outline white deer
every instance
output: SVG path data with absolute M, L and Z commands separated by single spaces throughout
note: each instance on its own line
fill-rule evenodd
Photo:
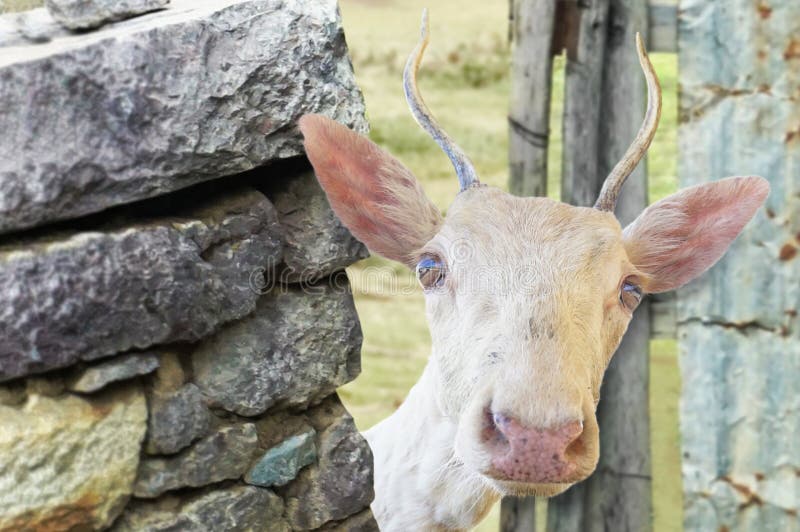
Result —
M 602 376 L 644 294 L 673 290 L 698 276 L 716 262 L 765 200 L 770 186 L 761 177 L 735 177 L 682 190 L 650 206 L 623 230 L 613 213 L 620 187 L 645 153 L 653 137 L 660 114 L 660 86 L 639 36 L 636 44 L 648 86 L 648 107 L 642 128 L 630 148 L 606 180 L 594 208 L 575 207 L 546 198 L 520 198 L 480 183 L 471 162 L 434 120 L 417 90 L 416 75 L 428 38 L 427 19 L 423 13 L 421 40 L 405 65 L 404 88 L 413 116 L 451 158 L 461 187 L 445 218 L 426 196 L 410 170 L 370 141 L 323 116 L 308 115 L 299 120 L 308 156 L 336 214 L 349 229 L 374 252 L 414 268 L 424 291 L 433 349 L 424 372 L 397 411 L 365 434 L 375 458 L 375 498 L 372 508 L 382 531 L 465 530 L 477 525 L 501 495 L 555 496 L 594 472 L 599 456 L 599 433 L 595 414 Z

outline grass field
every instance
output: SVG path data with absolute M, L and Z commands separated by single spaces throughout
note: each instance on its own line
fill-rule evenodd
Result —
M 458 189 L 449 160 L 414 122 L 405 105 L 400 80 L 406 56 L 416 43 L 420 12 L 427 5 L 430 9 L 431 41 L 419 80 L 426 101 L 444 126 L 472 158 L 484 183 L 507 188 L 507 106 L 509 89 L 507 31 L 507 2 L 483 2 L 476 0 L 440 0 L 435 3 L 417 0 L 340 0 L 340 4 L 357 78 L 365 96 L 372 139 L 398 157 L 417 175 L 431 199 L 445 211 Z M 424 301 L 412 275 L 403 267 L 373 256 L 349 269 L 364 332 L 363 374 L 340 392 L 362 431 L 388 415 L 398 406 L 420 374 L 429 354 L 430 340 L 424 316 Z M 682 514 L 677 407 L 680 386 L 674 341 L 653 341 L 651 348 L 651 399 L 655 527 L 656 532 L 681 530 Z M 649 156 L 651 200 L 656 200 L 676 189 L 676 56 L 657 54 L 652 57 L 664 87 L 664 117 Z M 563 85 L 563 58 L 556 59 L 549 174 L 549 195 L 558 199 L 561 164 L 561 116 Z M 497 530 L 497 508 L 478 529 L 484 531 Z M 385 273 L 377 278 L 373 274 L 377 266 Z

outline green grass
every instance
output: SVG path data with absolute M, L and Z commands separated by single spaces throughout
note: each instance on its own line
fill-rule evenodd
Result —
M 430 6 L 431 40 L 420 75 L 420 87 L 429 106 L 446 129 L 473 159 L 483 182 L 507 189 L 507 112 L 509 88 L 507 34 L 507 2 L 488 3 L 475 0 L 443 0 L 433 3 L 426 0 L 339 0 L 358 82 L 364 92 L 372 139 L 399 158 L 416 174 L 434 203 L 445 211 L 458 189 L 449 160 L 411 118 L 402 93 L 401 76 L 405 58 L 416 42 L 421 9 Z M 356 381 L 340 389 L 342 397 L 362 431 L 391 414 L 420 375 L 429 355 L 430 339 L 424 316 L 424 301 L 411 274 L 402 266 L 374 257 L 349 268 L 364 333 L 363 373 Z M 651 397 L 654 509 L 655 531 L 681 530 L 682 510 L 677 405 L 680 387 L 675 341 L 659 340 L 651 345 Z M 676 190 L 677 62 L 675 55 L 654 54 L 653 60 L 664 87 L 663 118 L 649 155 L 650 195 L 654 201 Z M 563 107 L 563 57 L 555 61 L 549 162 L 549 196 L 558 198 L 561 167 L 561 114 Z M 477 529 L 485 532 L 498 530 L 498 507 Z M 383 267 L 385 274 L 377 277 L 373 273 Z
M 0 14 L 7 12 L 20 12 L 40 7 L 44 4 L 44 0 L 0 0 Z

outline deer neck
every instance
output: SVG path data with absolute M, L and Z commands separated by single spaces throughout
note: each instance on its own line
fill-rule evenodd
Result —
M 374 455 L 375 473 L 375 497 L 372 508 L 381 529 L 388 532 L 415 530 L 463 530 L 472 528 L 485 516 L 500 496 L 482 477 L 467 470 L 455 456 L 453 447 L 457 430 L 457 422 L 444 415 L 438 406 L 435 397 L 436 367 L 432 357 L 419 381 L 414 385 L 405 401 L 394 414 L 365 433 Z

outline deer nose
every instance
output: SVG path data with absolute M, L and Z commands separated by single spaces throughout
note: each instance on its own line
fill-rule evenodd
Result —
M 490 413 L 484 431 L 484 442 L 490 452 L 493 476 L 497 475 L 499 479 L 530 483 L 571 483 L 579 480 L 577 460 L 583 452 L 581 437 L 583 430 L 583 422 L 575 420 L 547 428 L 533 428 L 525 426 L 512 417 L 498 413 Z

